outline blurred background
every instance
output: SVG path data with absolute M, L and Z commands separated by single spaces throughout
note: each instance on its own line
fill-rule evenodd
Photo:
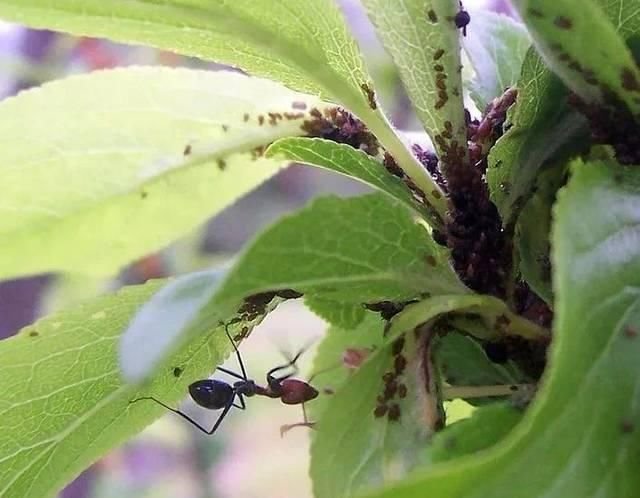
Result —
M 208 437 L 174 415 L 168 414 L 122 447 L 114 451 L 82 474 L 59 495 L 65 498 L 156 498 L 169 497 L 192 498 L 303 498 L 312 496 L 308 474 L 308 433 L 306 429 L 293 430 L 281 439 L 279 429 L 281 425 L 301 421 L 302 414 L 298 406 L 284 406 L 273 399 L 249 399 L 247 412 L 233 412 L 214 437 Z M 286 212 L 297 209 L 313 197 L 325 193 L 354 196 L 367 190 L 359 184 L 318 169 L 292 166 L 229 208 L 195 233 L 159 253 L 150 255 L 132 265 L 111 281 L 99 281 L 61 275 L 45 275 L 0 283 L 0 339 L 5 339 L 40 316 L 117 287 L 221 264 L 242 247 L 254 233 Z M 112 67 L 143 64 L 217 69 L 221 66 L 143 47 L 127 46 L 89 38 L 79 38 L 0 23 L 0 95 L 4 98 L 27 88 L 68 75 Z M 268 369 L 283 362 L 282 352 L 293 352 L 321 338 L 326 325 L 297 303 L 287 303 L 270 316 L 241 347 L 250 376 L 261 380 Z M 340 5 L 367 59 L 381 103 L 396 126 L 416 132 L 419 128 L 395 70 L 378 42 L 358 0 L 340 0 Z M 464 0 L 465 8 L 486 8 L 514 15 L 506 0 Z M 183 407 L 205 424 L 208 414 L 185 402 Z M 301 360 L 303 379 L 313 356 L 313 347 Z M 237 366 L 231 363 L 227 367 L 237 371 Z

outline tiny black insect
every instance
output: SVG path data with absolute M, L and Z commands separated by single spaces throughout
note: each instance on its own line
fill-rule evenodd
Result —
M 471 19 L 470 14 L 465 10 L 461 1 L 459 1 L 460 9 L 453 19 L 457 28 L 462 29 L 462 33 L 466 38 L 467 31 L 467 27 L 470 23 Z

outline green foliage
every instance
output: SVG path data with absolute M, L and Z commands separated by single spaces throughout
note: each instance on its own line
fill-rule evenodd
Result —
M 433 141 L 448 128 L 452 135 L 447 139 L 464 143 L 466 139 L 466 129 L 464 120 L 462 100 L 462 83 L 460 75 L 460 59 L 458 34 L 453 19 L 458 7 L 455 2 L 447 0 L 363 0 L 369 14 L 385 47 L 392 57 L 397 67 L 408 94 L 425 129 Z M 436 150 L 441 154 L 445 152 L 441 144 L 435 141 Z
M 521 497 L 614 496 L 623 498 L 636 496 L 640 483 L 640 478 L 635 470 L 640 462 L 640 441 L 635 434 L 640 366 L 636 359 L 640 349 L 637 330 L 640 325 L 640 310 L 638 296 L 640 264 L 636 234 L 640 220 L 635 206 L 640 188 L 638 172 L 614 172 L 615 164 L 575 162 L 573 179 L 555 207 L 556 223 L 553 232 L 554 259 L 556 263 L 556 326 L 552 356 L 545 382 L 534 403 L 511 434 L 490 450 L 428 470 L 384 491 L 368 496 L 405 498 L 423 496 L 425 489 L 441 498 L 479 496 L 512 497 L 515 488 Z
M 2 342 L 0 349 L 0 407 L 4 429 L 0 435 L 0 495 L 9 498 L 51 496 L 72 478 L 109 449 L 131 437 L 163 413 L 163 409 L 151 402 L 129 403 L 140 396 L 152 395 L 172 405 L 181 399 L 189 382 L 208 374 L 211 364 L 221 363 L 230 347 L 228 340 L 221 330 L 207 334 L 172 355 L 164 369 L 158 371 L 152 382 L 139 389 L 121 380 L 118 364 L 118 344 L 121 333 L 138 308 L 160 288 L 161 281 L 131 288 L 52 315 L 22 330 L 17 336 Z M 173 374 L 174 365 L 182 368 L 182 375 L 177 379 Z
M 535 39 L 538 50 L 543 54 L 546 62 L 571 90 L 578 94 L 587 102 L 595 102 L 613 105 L 610 99 L 614 97 L 625 103 L 635 116 L 640 113 L 640 73 L 630 52 L 616 31 L 616 27 L 608 20 L 599 6 L 597 0 L 584 0 L 578 3 L 571 0 L 548 0 L 528 1 L 516 0 L 515 4 Z M 584 41 L 590 38 L 598 40 L 598 50 L 586 49 Z
M 491 12 L 478 10 L 471 12 L 472 23 L 468 30 L 467 36 L 462 40 L 464 49 L 469 58 L 472 67 L 475 74 L 468 84 L 470 95 L 479 109 L 483 110 L 495 98 L 501 95 L 505 89 L 515 85 L 519 77 L 522 64 L 531 42 L 528 33 L 524 27 L 509 17 Z
M 470 418 L 455 423 L 435 435 L 424 455 L 425 461 L 433 464 L 443 462 L 484 450 L 494 445 L 510 432 L 522 417 L 522 411 L 507 403 L 499 403 L 476 409 Z
M 48 27 L 79 35 L 103 36 L 118 41 L 144 44 L 239 67 L 251 74 L 273 78 L 294 89 L 314 94 L 341 103 L 362 118 L 424 192 L 439 189 L 402 143 L 377 106 L 374 90 L 355 42 L 348 32 L 338 9 L 333 0 L 261 0 L 259 5 L 252 0 L 213 2 L 206 0 L 171 0 L 164 2 L 145 0 L 134 2 L 123 0 L 115 2 L 63 0 L 53 4 L 46 0 L 1 0 L 0 17 L 36 27 Z M 443 217 L 447 206 L 443 199 L 434 203 L 435 211 Z
M 318 316 L 322 318 L 330 324 L 346 329 L 353 329 L 362 321 L 365 315 L 365 310 L 364 306 L 356 304 L 344 303 L 339 301 L 327 299 L 317 295 L 311 294 L 307 294 L 304 299 L 305 305 Z
M 0 17 L 34 26 L 146 44 L 243 68 L 248 74 L 137 67 L 76 76 L 32 90 L 0 103 L 2 137 L 0 278 L 58 270 L 90 275 L 93 284 L 127 264 L 178 239 L 291 162 L 320 167 L 359 180 L 379 192 L 352 198 L 325 197 L 279 220 L 256 237 L 225 271 L 211 269 L 98 297 L 57 312 L 0 343 L 0 403 L 5 429 L 0 436 L 0 497 L 50 497 L 82 469 L 164 413 L 159 405 L 135 398 L 152 395 L 174 407 L 192 380 L 206 376 L 233 349 L 225 330 L 239 343 L 283 300 L 298 298 L 332 326 L 318 349 L 310 382 L 320 393 L 307 407 L 312 422 L 311 473 L 315 497 L 437 498 L 556 498 L 593 496 L 636 497 L 640 491 L 638 420 L 640 365 L 640 172 L 615 162 L 621 149 L 636 153 L 640 71 L 632 58 L 639 53 L 640 9 L 638 0 L 516 0 L 527 29 L 503 16 L 473 12 L 464 45 L 475 75 L 466 85 L 481 110 L 508 86 L 517 87 L 517 101 L 505 117 L 495 107 L 479 122 L 465 122 L 459 36 L 466 14 L 457 0 L 362 0 L 439 157 L 441 175 L 428 171 L 383 114 L 361 56 L 333 0 L 114 0 L 0 0 Z M 599 145 L 571 92 L 596 109 L 628 116 L 628 129 L 615 130 L 615 147 Z M 446 426 L 445 398 L 479 405 L 469 419 Z M 481 175 L 464 169 L 486 166 L 486 183 L 499 215 L 494 216 Z M 491 267 L 495 264 L 496 286 L 475 281 Z M 372 156 L 357 148 L 379 142 L 379 153 Z M 487 342 L 504 346 L 503 357 L 489 353 Z M 342 122 L 329 123 L 339 103 Z
M 447 251 L 433 242 L 427 228 L 413 219 L 410 212 L 400 204 L 392 201 L 385 194 L 372 194 L 356 198 L 344 199 L 333 197 L 319 199 L 295 214 L 283 217 L 279 222 L 257 237 L 236 263 L 214 299 L 215 303 L 234 302 L 248 295 L 278 289 L 291 289 L 305 293 L 310 292 L 326 299 L 355 304 L 387 300 L 392 301 L 410 300 L 425 294 L 467 293 L 449 265 Z
M 339 100 L 345 95 L 350 106 L 356 101 L 365 101 L 359 84 L 368 81 L 359 51 L 347 30 L 339 11 L 330 0 L 320 0 L 302 3 L 295 0 L 267 0 L 257 4 L 251 0 L 239 0 L 216 2 L 205 0 L 171 0 L 160 2 L 153 0 L 104 2 L 100 0 L 77 1 L 67 0 L 52 2 L 45 0 L 1 0 L 0 15 L 4 20 L 11 20 L 37 28 L 47 27 L 75 34 L 104 37 L 121 42 L 143 44 L 188 55 L 241 67 L 253 74 L 271 78 L 297 90 Z
M 473 338 L 459 333 L 449 333 L 439 341 L 436 347 L 435 356 L 445 382 L 451 386 L 506 386 L 521 383 L 527 381 L 527 377 L 520 370 L 514 360 L 507 360 L 503 365 L 489 361 L 481 344 Z M 487 397 L 480 399 L 467 399 L 468 403 L 475 404 L 496 401 Z
M 253 156 L 250 151 L 285 135 L 302 134 L 301 125 L 307 114 L 272 125 L 259 123 L 259 116 L 272 112 L 295 112 L 293 102 L 306 102 L 309 107 L 320 104 L 316 98 L 292 92 L 275 83 L 228 72 L 209 72 L 181 69 L 133 67 L 76 76 L 22 93 L 0 103 L 3 161 L 0 170 L 0 184 L 4 185 L 0 207 L 0 234 L 4 240 L 12 240 L 0 250 L 0 277 L 8 277 L 52 270 L 108 275 L 130 262 L 186 234 L 278 171 L 282 163 Z
M 558 77 L 548 70 L 541 59 L 534 51 L 530 50 L 524 61 L 520 78 L 518 82 L 518 100 L 510 114 L 510 129 L 498 141 L 489 154 L 489 166 L 487 177 L 492 199 L 500 212 L 504 225 L 508 226 L 514 223 L 522 207 L 532 192 L 538 172 L 543 165 L 562 153 L 563 147 L 570 147 L 575 143 L 577 148 L 587 143 L 587 137 L 585 119 L 579 114 L 568 107 L 567 100 L 568 92 Z

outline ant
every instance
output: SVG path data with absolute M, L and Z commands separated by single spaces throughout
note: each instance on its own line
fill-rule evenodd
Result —
M 190 417 L 179 410 L 173 408 L 153 397 L 140 397 L 130 402 L 132 403 L 143 400 L 151 400 L 155 402 L 186 420 L 201 431 L 208 435 L 213 435 L 233 406 L 244 411 L 246 407 L 244 397 L 263 396 L 276 399 L 280 399 L 282 403 L 289 405 L 302 404 L 304 422 L 282 426 L 281 436 L 292 427 L 303 426 L 313 428 L 314 422 L 308 422 L 304 407 L 304 403 L 315 399 L 318 395 L 318 391 L 308 383 L 300 380 L 290 378 L 298 371 L 296 363 L 304 350 L 299 351 L 287 364 L 273 368 L 266 373 L 267 386 L 258 385 L 254 380 L 248 378 L 242 358 L 238 349 L 229 333 L 227 324 L 225 326 L 225 332 L 233 347 L 241 370 L 241 374 L 232 371 L 218 366 L 218 370 L 237 379 L 233 384 L 214 379 L 206 379 L 198 380 L 189 385 L 188 390 L 191 397 L 199 406 L 212 410 L 223 410 L 211 429 L 207 429 Z M 277 372 L 288 368 L 293 368 L 293 372 L 280 376 L 275 376 Z

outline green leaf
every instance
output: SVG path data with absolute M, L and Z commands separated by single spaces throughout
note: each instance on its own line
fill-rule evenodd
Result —
M 448 461 L 466 455 L 473 454 L 491 447 L 507 435 L 520 420 L 523 412 L 506 403 L 499 403 L 482 407 L 475 410 L 470 418 L 459 421 L 440 432 L 436 433 L 425 452 L 425 460 L 431 464 Z
M 516 0 L 514 4 L 531 32 L 537 47 L 544 57 L 547 63 L 569 88 L 588 102 L 615 104 L 607 101 L 612 93 L 629 108 L 634 115 L 640 115 L 640 72 L 624 41 L 618 34 L 615 25 L 610 22 L 596 0 L 584 0 L 577 3 L 572 0 Z M 588 48 L 589 40 L 597 40 L 597 49 Z
M 519 498 L 564 498 L 570 496 L 611 496 L 627 498 L 637 497 L 640 481 L 637 471 L 640 460 L 640 440 L 637 435 L 640 400 L 640 290 L 640 247 L 638 243 L 640 176 L 635 169 L 622 170 L 616 163 L 575 161 L 574 175 L 556 205 L 553 235 L 556 305 L 554 341 L 545 380 L 533 404 L 511 434 L 489 450 L 433 467 L 430 471 L 417 473 L 404 482 L 368 496 L 403 498 L 424 496 L 425 490 L 440 498 L 491 496 L 495 498 L 512 498 L 516 489 Z
M 566 168 L 559 164 L 555 164 L 539 175 L 535 191 L 523 209 L 517 225 L 515 242 L 518 250 L 520 272 L 530 287 L 551 306 L 553 303 L 553 297 L 551 277 L 550 244 L 551 218 L 552 207 L 556 199 L 557 191 L 563 184 L 566 174 Z
M 117 347 L 121 332 L 141 304 L 160 288 L 162 282 L 153 282 L 146 285 L 126 288 L 116 294 L 100 297 L 84 304 L 52 315 L 22 330 L 17 336 L 0 342 L 0 408 L 4 429 L 0 435 L 0 495 L 7 498 L 39 497 L 52 496 L 76 475 L 107 452 L 135 434 L 166 411 L 152 402 L 129 403 L 140 396 L 152 395 L 169 404 L 174 404 L 185 395 L 187 385 L 195 379 L 208 375 L 213 365 L 219 364 L 231 347 L 222 330 L 211 330 L 170 358 L 154 380 L 141 391 L 122 382 L 118 368 Z M 181 369 L 179 377 L 174 376 L 174 367 Z
M 531 43 L 528 33 L 522 24 L 505 15 L 499 14 L 485 10 L 472 10 L 471 15 L 471 23 L 468 29 L 467 36 L 462 39 L 463 47 L 468 56 L 475 73 L 473 78 L 469 83 L 470 95 L 479 109 L 484 109 L 493 99 L 502 95 L 506 88 L 514 86 L 518 80 L 524 58 Z
M 487 357 L 481 344 L 473 338 L 456 332 L 449 332 L 439 340 L 434 353 L 442 374 L 443 380 L 452 386 L 488 386 L 517 384 L 528 380 L 514 362 L 510 360 L 503 364 L 498 364 L 490 361 Z M 495 401 L 495 398 L 473 398 L 467 399 L 462 396 L 469 404 L 483 404 L 487 401 Z
M 518 100 L 510 114 L 511 127 L 498 141 L 489 154 L 487 178 L 492 198 L 500 213 L 505 226 L 513 225 L 526 201 L 531 194 L 540 168 L 546 163 L 562 155 L 565 148 L 571 149 L 588 143 L 589 134 L 585 119 L 567 106 L 568 91 L 556 75 L 547 70 L 542 60 L 534 51 L 530 50 L 524 61 L 521 75 L 518 85 Z
M 305 305 L 313 312 L 321 318 L 333 325 L 346 329 L 354 329 L 363 319 L 366 312 L 363 306 L 358 304 L 352 304 L 326 299 L 320 296 L 312 294 L 307 294 L 304 299 Z
M 234 266 L 214 300 L 219 303 L 238 300 L 247 295 L 279 289 L 293 289 L 299 292 L 317 294 L 326 299 L 354 304 L 387 300 L 394 301 L 410 300 L 422 294 L 462 293 L 469 292 L 459 281 L 449 264 L 447 251 L 434 242 L 425 226 L 416 222 L 404 206 L 391 200 L 383 193 L 345 199 L 332 197 L 318 199 L 297 213 L 286 216 L 258 237 L 246 250 Z
M 630 38 L 640 32 L 640 5 L 634 0 L 597 0 L 603 11 L 614 26 L 619 34 L 626 40 L 632 41 Z
M 0 238 L 11 241 L 0 248 L 0 278 L 49 271 L 82 272 L 97 275 L 110 275 L 126 264 L 181 237 L 280 170 L 280 164 L 248 152 L 285 135 L 302 134 L 301 125 L 307 115 L 295 109 L 298 105 L 319 106 L 317 98 L 292 92 L 275 83 L 230 72 L 212 72 L 154 67 L 135 67 L 75 76 L 21 93 L 0 103 L 0 129 L 3 158 L 0 173 L 3 194 L 0 203 Z M 268 113 L 287 113 L 290 118 L 272 123 Z
M 466 143 L 466 128 L 463 109 L 459 35 L 453 19 L 458 10 L 457 2 L 446 0 L 362 0 L 381 40 L 397 66 L 402 80 L 418 116 L 434 143 L 439 156 L 446 156 L 446 150 L 451 142 Z
M 437 393 L 438 381 L 430 360 L 433 336 L 430 330 L 421 330 L 420 334 L 411 332 L 421 325 L 444 313 L 475 306 L 478 300 L 477 296 L 437 296 L 409 306 L 392 320 L 392 325 L 383 344 L 379 343 L 383 328 L 380 319 L 368 318 L 374 323 L 363 322 L 360 331 L 369 330 L 369 344 L 375 348 L 364 363 L 351 375 L 342 374 L 342 381 L 329 377 L 330 387 L 337 387 L 335 394 L 323 401 L 311 450 L 311 473 L 315 498 L 339 498 L 351 496 L 358 492 L 402 477 L 418 463 L 423 448 L 435 429 L 444 421 Z M 324 346 L 321 352 L 338 351 L 346 346 L 351 347 L 349 331 L 335 331 L 331 347 Z M 389 383 L 382 378 L 388 372 L 397 372 L 397 360 L 400 356 L 406 360 L 406 366 L 394 379 L 398 386 L 397 392 L 387 394 Z M 400 384 L 406 387 L 406 397 L 400 396 Z M 393 420 L 392 411 L 398 409 L 399 420 Z M 404 337 L 402 348 L 398 348 L 397 337 Z M 380 412 L 382 406 L 388 407 L 386 412 Z M 378 396 L 383 396 L 386 400 L 382 403 Z
M 377 349 L 381 347 L 384 341 L 383 334 L 385 323 L 377 314 L 366 312 L 358 326 L 347 328 L 336 325 L 329 328 L 326 335 L 318 346 L 313 362 L 313 385 L 322 393 L 335 393 L 354 374 L 358 366 L 351 361 L 345 363 L 345 354 L 352 352 L 351 356 L 366 360 Z M 309 405 L 310 420 L 316 420 L 321 419 L 333 395 L 320 396 Z
M 123 335 L 120 344 L 119 355 L 120 367 L 124 378 L 130 383 L 141 382 L 159 362 L 179 341 L 182 331 L 197 319 L 197 315 L 203 304 L 208 301 L 217 289 L 225 273 L 217 270 L 210 270 L 184 275 L 170 282 L 161 289 L 146 303 L 138 311 Z
M 386 170 L 382 163 L 361 151 L 347 145 L 335 143 L 327 140 L 294 137 L 280 139 L 269 147 L 266 153 L 266 157 L 276 159 L 285 159 L 314 165 L 361 180 L 364 183 L 380 190 L 426 217 L 431 214 L 424 202 L 413 196 L 410 190 L 401 178 L 392 174 Z M 440 190 L 434 190 L 424 193 L 427 200 L 432 204 L 439 201 L 442 197 Z
M 367 102 L 360 85 L 368 81 L 361 55 L 345 24 L 338 8 L 329 0 L 317 0 L 302 2 L 295 0 L 264 0 L 257 4 L 251 0 L 240 0 L 212 2 L 208 0 L 139 0 L 134 2 L 123 0 L 104 2 L 100 0 L 60 0 L 52 3 L 46 0 L 1 0 L 0 5 L 0 18 L 38 28 L 46 28 L 64 31 L 80 36 L 105 37 L 116 41 L 146 45 L 208 60 L 239 66 L 253 74 L 281 81 L 286 85 L 297 90 L 339 100 Z
M 161 2 L 154 0 L 117 0 L 106 2 L 99 0 L 59 0 L 54 4 L 47 0 L 0 0 L 0 18 L 25 24 L 32 27 L 62 30 L 73 34 L 108 38 L 116 41 L 144 44 L 241 68 L 249 73 L 281 81 L 289 87 L 338 102 L 360 117 L 422 190 L 426 192 L 439 188 L 399 138 L 377 104 L 374 90 L 355 42 L 349 33 L 339 10 L 332 0 L 261 0 L 259 4 L 252 0 L 240 0 L 212 2 L 208 0 L 169 0 Z M 442 219 L 448 209 L 443 198 L 433 205 Z

